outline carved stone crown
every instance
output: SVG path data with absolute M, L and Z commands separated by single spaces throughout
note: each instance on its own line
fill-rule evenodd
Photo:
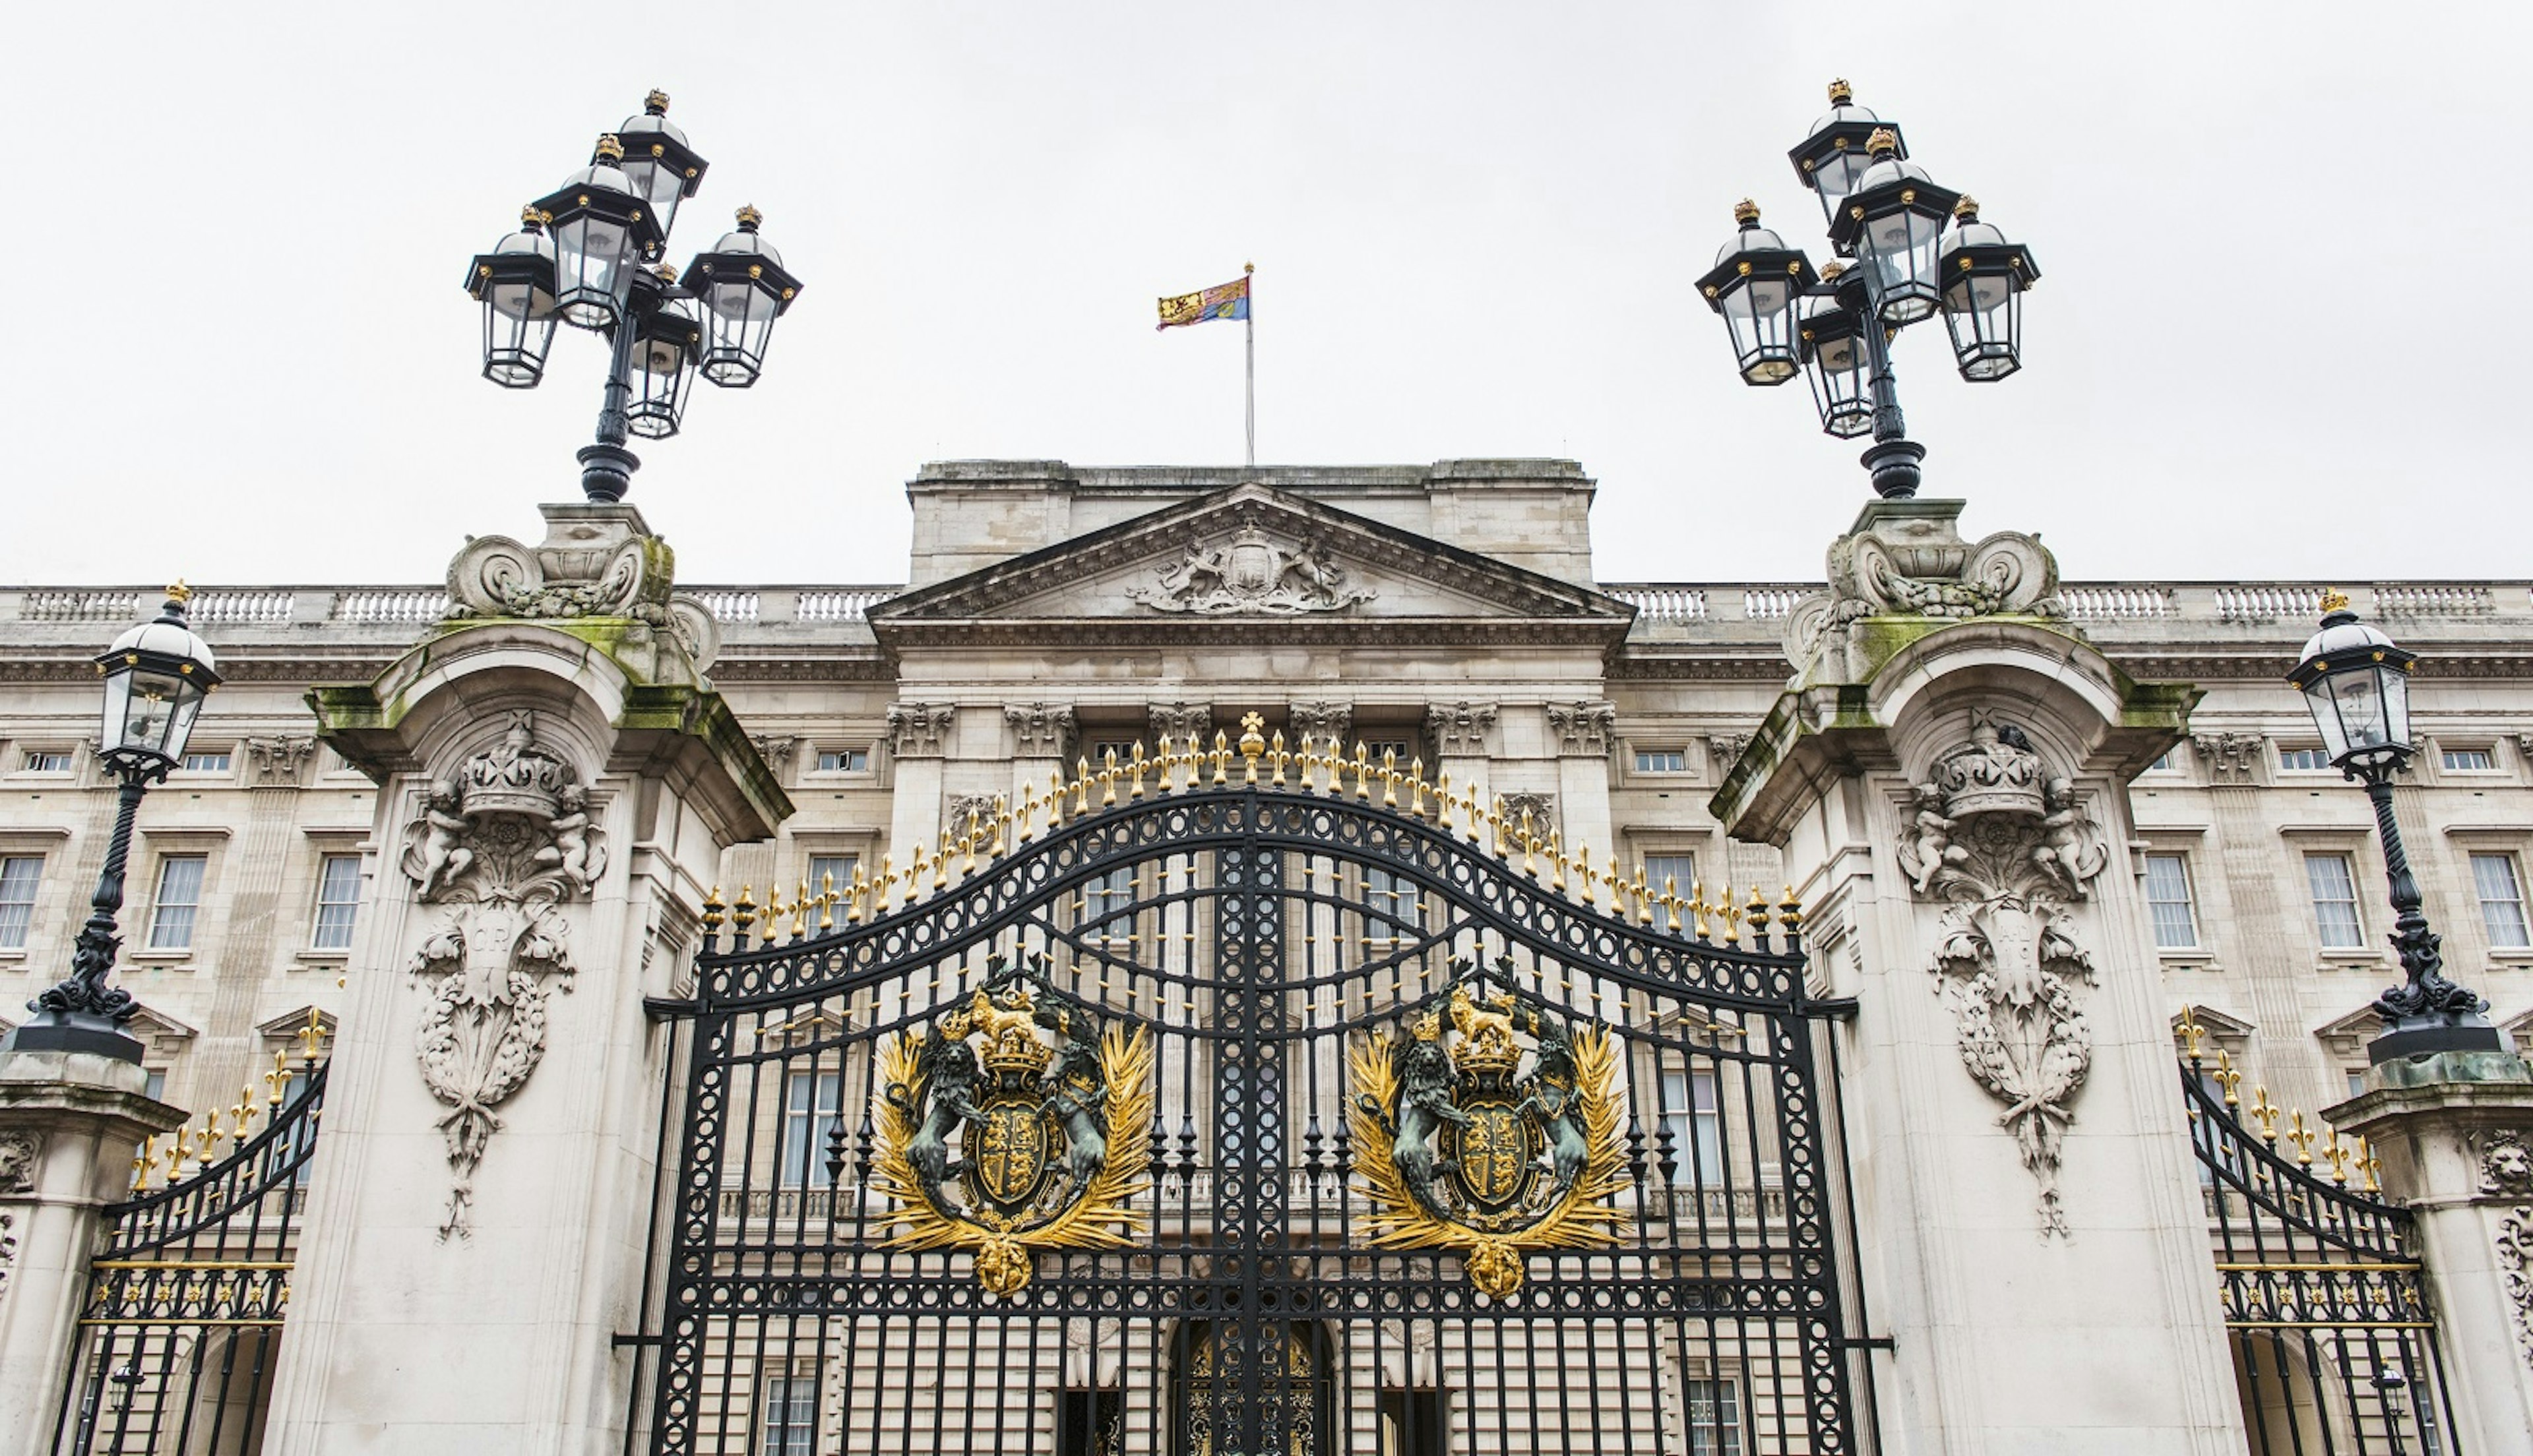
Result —
M 2022 742 L 2019 730 L 1982 721 L 1973 725 L 1970 739 L 1944 754 L 1934 764 L 1934 782 L 1944 798 L 1946 814 L 1956 818 L 1988 813 L 2004 813 L 2039 817 L 2045 813 L 2045 768 L 2038 754 Z
M 500 748 L 475 756 L 464 765 L 454 780 L 462 815 L 469 818 L 490 813 L 519 814 L 545 823 L 561 815 L 564 790 L 573 786 L 576 776 L 572 768 L 530 739 L 530 728 L 524 720 L 513 723 Z

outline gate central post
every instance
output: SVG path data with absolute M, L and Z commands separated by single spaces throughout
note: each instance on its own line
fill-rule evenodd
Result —
M 1712 804 L 1733 836 L 1779 845 L 1805 904 L 1814 993 L 1856 999 L 1841 1058 L 1861 1267 L 1875 1320 L 1893 1343 L 1877 1386 L 1895 1449 L 1916 1452 L 2237 1454 L 2245 1448 L 2205 1216 L 2197 1194 L 2142 898 L 2131 867 L 2127 782 L 2181 735 L 2194 691 L 2134 682 L 2086 642 L 2057 608 L 2055 562 L 2033 538 L 2006 532 L 1970 544 L 1956 534 L 1959 500 L 1875 501 L 1829 553 L 1830 590 L 1796 605 L 1788 638 L 1797 673 Z
M 1248 817 L 1246 843 L 1216 851 L 1215 1024 L 1230 1035 L 1221 1041 L 1212 1088 L 1214 1240 L 1232 1270 L 1216 1284 L 1233 1308 L 1215 1326 L 1212 1453 L 1283 1451 L 1290 1444 L 1280 1426 L 1295 1416 L 1284 1409 L 1283 1311 L 1266 1309 L 1271 1268 L 1284 1258 L 1289 1194 L 1285 1136 L 1285 1012 L 1281 851 L 1259 844 L 1257 816 L 1273 811 L 1253 792 L 1241 796 L 1234 811 Z

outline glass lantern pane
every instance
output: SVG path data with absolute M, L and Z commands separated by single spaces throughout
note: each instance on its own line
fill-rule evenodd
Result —
M 2361 670 L 2333 674 L 2330 684 L 2339 723 L 2348 751 L 2360 751 L 2385 746 L 2391 742 L 2380 675 L 2376 670 Z
M 2380 680 L 2387 741 L 2404 746 L 2411 742 L 2410 717 L 2407 699 L 2407 673 L 2387 666 L 2376 668 L 2375 672 Z
M 166 753 L 166 743 L 175 727 L 176 713 L 184 698 L 186 685 L 176 674 L 143 667 L 134 669 L 128 676 L 128 705 L 123 716 L 122 736 L 109 746 L 129 746 Z
M 2348 752 L 2347 734 L 2341 724 L 2331 678 L 2325 676 L 2308 685 L 2305 690 L 2311 712 L 2318 729 L 2324 738 L 2326 760 L 2336 762 Z

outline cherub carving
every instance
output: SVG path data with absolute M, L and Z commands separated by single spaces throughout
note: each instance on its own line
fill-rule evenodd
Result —
M 591 830 L 585 790 L 576 784 L 563 787 L 558 799 L 562 811 L 548 825 L 553 842 L 535 852 L 535 863 L 557 867 L 576 886 L 586 890 L 596 877 L 598 866 L 590 840 Z
M 2044 786 L 2044 801 L 2048 810 L 2041 821 L 2041 842 L 2032 848 L 2032 861 L 2046 878 L 2077 900 L 2088 897 L 2088 881 L 2099 870 L 2099 858 L 2084 842 L 2080 810 L 2072 784 L 2064 778 L 2050 779 Z
M 458 787 L 452 783 L 433 785 L 426 794 L 423 816 L 427 831 L 422 850 L 419 899 L 430 901 L 453 886 L 474 862 L 474 852 L 461 842 L 470 825 L 461 814 Z
M 1935 881 L 1967 858 L 1967 850 L 1950 843 L 1955 822 L 1943 813 L 1945 802 L 1943 793 L 1933 783 L 1916 786 L 1914 791 L 1914 839 L 1910 852 L 1906 857 L 1915 891 L 1921 896 L 1930 894 Z

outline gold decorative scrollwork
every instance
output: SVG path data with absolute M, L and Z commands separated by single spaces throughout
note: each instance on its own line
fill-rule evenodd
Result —
M 1467 961 L 1458 961 L 1451 989 L 1413 1017 L 1406 1038 L 1377 1032 L 1350 1057 L 1358 1096 L 1349 1111 L 1365 1196 L 1374 1206 L 1365 1223 L 1376 1249 L 1442 1249 L 1459 1253 L 1471 1283 L 1494 1299 L 1507 1299 L 1522 1286 L 1529 1251 L 1604 1246 L 1623 1232 L 1629 1216 L 1612 1202 L 1627 1182 L 1616 1045 L 1607 1027 L 1573 1024 L 1510 987 L 1510 963 L 1499 961 L 1505 988 L 1490 998 Z
M 880 1191 L 903 1205 L 893 1214 L 895 1244 L 913 1251 L 952 1249 L 971 1252 L 979 1285 L 998 1298 L 1016 1294 L 1032 1278 L 1034 1250 L 1124 1250 L 1146 1230 L 1145 1216 L 1129 1205 L 1147 1188 L 1148 1136 L 1154 1110 L 1150 1028 L 1099 1023 L 1096 1012 L 1047 987 L 1041 956 L 1019 977 L 1005 977 L 1003 958 L 994 957 L 986 983 L 920 1031 L 908 1031 L 882 1044 L 875 1111 L 880 1143 L 875 1172 Z

